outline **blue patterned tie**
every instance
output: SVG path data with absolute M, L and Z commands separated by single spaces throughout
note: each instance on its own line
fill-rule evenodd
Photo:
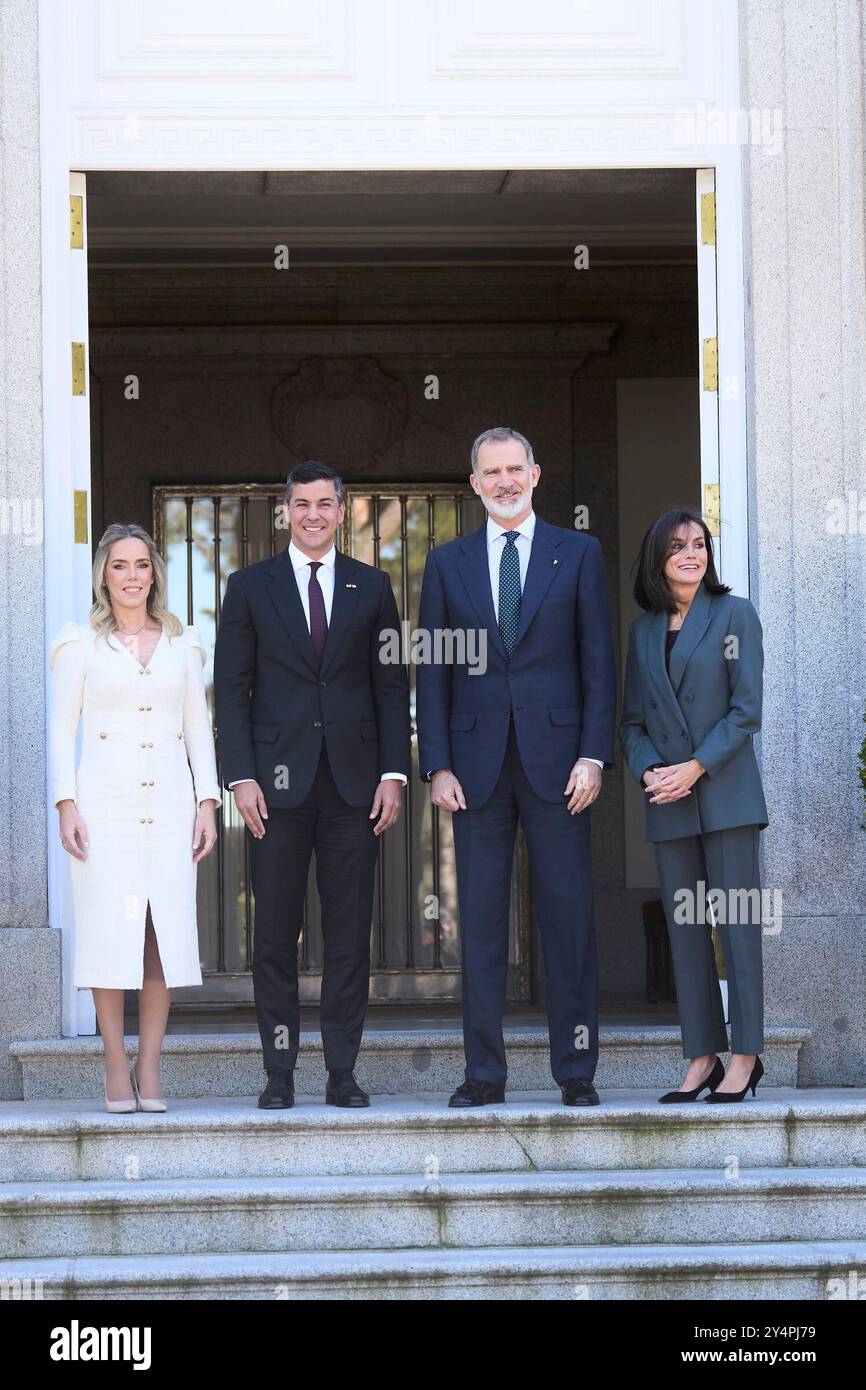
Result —
M 507 653 L 510 658 L 515 644 L 519 622 L 521 601 L 520 568 L 518 552 L 516 546 L 516 532 L 510 531 L 506 533 L 505 546 L 500 565 L 499 580 L 498 627 Z

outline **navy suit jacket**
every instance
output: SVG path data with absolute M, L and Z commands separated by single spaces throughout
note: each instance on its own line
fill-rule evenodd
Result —
M 620 741 L 630 769 L 638 783 L 649 767 L 677 764 L 696 757 L 706 769 L 687 796 L 669 804 L 653 805 L 645 793 L 647 840 L 657 842 L 747 825 L 767 826 L 768 815 L 752 739 L 761 727 L 763 658 L 762 627 L 751 601 L 731 594 L 711 595 L 702 582 L 692 602 L 671 652 L 669 676 L 665 667 L 667 612 L 644 612 L 631 625 L 625 677 Z
M 602 553 L 598 541 L 584 533 L 556 527 L 537 517 L 523 592 L 515 647 L 509 660 L 497 627 L 489 574 L 486 521 L 477 531 L 429 551 L 421 594 L 419 625 L 423 632 L 474 630 L 486 636 L 486 670 L 473 675 L 471 662 L 420 662 L 416 670 L 420 774 L 446 768 L 452 770 L 461 784 L 469 810 L 482 806 L 489 798 L 499 777 L 507 746 L 511 708 L 522 765 L 533 788 L 543 800 L 565 803 L 564 792 L 570 771 L 579 757 L 597 757 L 606 767 L 613 764 L 616 711 L 616 673 Z
M 269 806 L 292 808 L 303 802 L 315 778 L 324 737 L 334 780 L 341 796 L 350 806 L 370 805 L 382 772 L 410 772 L 410 726 L 406 666 L 382 661 L 383 634 L 399 632 L 399 618 L 388 574 L 337 551 L 332 611 L 320 670 L 287 548 L 282 553 L 229 575 L 223 602 L 214 658 L 214 688 L 222 778 L 226 784 L 247 777 L 258 780 Z

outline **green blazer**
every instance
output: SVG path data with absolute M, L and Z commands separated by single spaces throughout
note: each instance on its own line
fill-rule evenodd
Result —
M 676 764 L 696 757 L 706 769 L 687 797 L 666 805 L 653 805 L 645 792 L 647 840 L 657 842 L 745 825 L 767 826 L 769 820 L 752 739 L 761 726 L 763 657 L 762 628 L 755 609 L 747 599 L 730 594 L 712 596 L 701 583 L 671 652 L 669 677 L 665 665 L 667 613 L 644 613 L 631 624 L 625 676 L 620 742 L 630 769 L 638 783 L 649 767 Z

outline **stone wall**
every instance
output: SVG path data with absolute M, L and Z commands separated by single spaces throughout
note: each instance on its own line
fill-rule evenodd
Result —
M 60 955 L 58 934 L 47 929 L 47 871 L 45 815 L 45 763 L 42 466 L 40 196 L 37 0 L 4 0 L 0 7 L 0 730 L 0 1098 L 21 1094 L 17 1067 L 8 1056 L 7 1044 L 13 1039 L 57 1036 L 60 1031 Z
M 745 145 L 747 360 L 752 592 L 762 617 L 766 641 L 765 710 L 761 745 L 763 774 L 771 823 L 763 838 L 763 883 L 782 894 L 782 930 L 765 938 L 767 1022 L 809 1026 L 813 1035 L 801 1058 L 801 1084 L 864 1085 L 866 1073 L 866 835 L 860 827 L 865 805 L 855 772 L 866 699 L 866 535 L 855 527 L 836 535 L 826 525 L 835 499 L 866 499 L 866 303 L 864 299 L 864 37 L 862 5 L 855 0 L 749 0 L 741 6 L 744 109 L 783 112 L 786 138 L 781 153 Z

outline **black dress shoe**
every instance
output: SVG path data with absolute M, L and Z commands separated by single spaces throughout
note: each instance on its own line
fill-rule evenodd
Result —
M 293 1074 L 293 1070 L 283 1069 L 269 1069 L 268 1074 L 268 1081 L 258 1100 L 258 1108 L 293 1108 L 295 1101 Z
M 327 1104 L 333 1105 L 343 1108 L 360 1108 L 369 1106 L 369 1095 L 359 1087 L 351 1070 L 329 1070 L 325 1099 Z
M 587 1106 L 600 1104 L 599 1097 L 592 1082 L 588 1078 L 580 1077 L 567 1079 L 561 1086 L 563 1104 L 570 1106 L 582 1105 Z
M 659 1103 L 676 1103 L 696 1101 L 703 1090 L 708 1088 L 712 1094 L 725 1076 L 725 1070 L 721 1060 L 716 1056 L 713 1068 L 707 1078 L 696 1088 L 686 1091 L 671 1091 L 659 1097 Z
M 728 1092 L 714 1091 L 705 1098 L 705 1103 L 740 1103 L 744 1098 L 750 1088 L 754 1097 L 756 1093 L 756 1087 L 764 1073 L 764 1068 L 761 1060 L 758 1055 L 745 1087 L 740 1092 Z
M 451 1096 L 448 1103 L 450 1108 L 466 1108 L 482 1106 L 487 1104 L 504 1102 L 505 1098 L 504 1087 L 483 1080 L 467 1079 Z

